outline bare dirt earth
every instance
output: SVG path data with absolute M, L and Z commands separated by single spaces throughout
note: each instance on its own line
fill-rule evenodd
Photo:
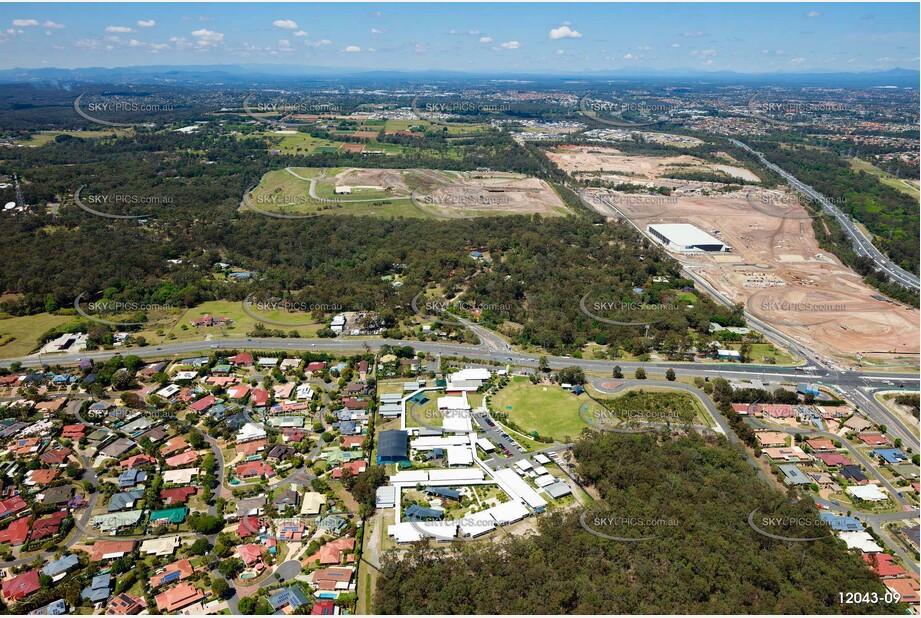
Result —
M 530 214 L 555 215 L 569 212 L 556 192 L 544 181 L 533 177 L 516 174 L 496 172 L 459 172 L 452 175 L 449 183 L 430 186 L 423 196 L 421 191 L 416 196 L 416 202 L 448 212 L 460 212 L 470 215 L 487 215 L 497 211 L 513 214 Z
M 575 176 L 589 173 L 608 172 L 612 178 L 635 182 L 640 179 L 649 181 L 659 179 L 658 186 L 676 186 L 699 182 L 670 180 L 661 177 L 672 172 L 697 171 L 722 172 L 736 178 L 756 182 L 760 179 L 748 169 L 726 164 L 714 164 L 690 155 L 670 156 L 665 157 L 630 155 L 609 147 L 579 146 L 564 146 L 547 152 L 547 156 L 561 169 Z
M 920 313 L 916 310 L 884 299 L 834 256 L 819 249 L 807 211 L 792 199 L 780 203 L 763 199 L 761 188 L 717 196 L 678 196 L 664 204 L 652 200 L 613 198 L 614 206 L 644 230 L 650 223 L 690 223 L 713 235 L 718 230 L 720 239 L 733 249 L 730 253 L 672 254 L 688 268 L 698 273 L 729 299 L 744 304 L 749 312 L 844 366 L 853 366 L 860 355 L 866 361 L 896 365 L 918 365 Z M 608 191 L 596 190 L 595 195 L 616 195 Z

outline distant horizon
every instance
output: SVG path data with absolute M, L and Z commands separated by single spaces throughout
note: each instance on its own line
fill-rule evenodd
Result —
M 392 67 L 377 67 L 369 68 L 264 62 L 260 63 L 239 62 L 234 63 L 186 64 L 167 64 L 157 63 L 116 65 L 111 67 L 92 65 L 69 67 L 49 66 L 0 68 L 0 73 L 53 71 L 72 72 L 113 72 L 142 69 L 152 74 L 162 71 L 186 71 L 236 69 L 244 73 L 290 76 L 292 71 L 318 71 L 321 76 L 354 75 L 381 73 L 397 73 L 409 75 L 426 74 L 455 74 L 459 76 L 557 77 L 578 76 L 603 78 L 607 76 L 628 75 L 633 77 L 646 75 L 653 76 L 673 76 L 680 75 L 694 76 L 719 75 L 766 76 L 879 75 L 893 74 L 897 75 L 916 74 L 921 76 L 921 69 L 894 67 L 886 69 L 848 70 L 837 70 L 833 69 L 801 71 L 782 70 L 770 71 L 741 71 L 726 69 L 711 69 L 687 67 L 664 69 L 629 67 L 615 67 L 604 69 L 575 71 L 519 70 L 466 70 L 437 67 L 421 69 L 411 69 Z
M 0 4 L 0 48 L 4 70 L 123 68 L 135 66 L 290 65 L 345 71 L 402 71 L 520 74 L 538 66 L 544 74 L 584 74 L 627 71 L 768 74 L 864 73 L 919 68 L 919 6 L 915 3 L 653 3 L 586 4 L 582 3 L 430 4 L 177 3 L 173 4 L 126 3 Z

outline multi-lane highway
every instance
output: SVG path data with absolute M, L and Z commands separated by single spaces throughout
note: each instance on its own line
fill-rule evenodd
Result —
M 782 177 L 794 188 L 822 205 L 823 209 L 835 218 L 851 239 L 854 250 L 857 255 L 871 258 L 880 270 L 884 272 L 893 280 L 911 289 L 917 290 L 921 289 L 918 276 L 911 273 L 896 265 L 887 257 L 860 231 L 852 220 L 820 193 L 791 174 L 765 158 L 762 153 L 756 151 L 739 140 L 729 139 L 732 143 L 757 157 L 762 164 Z
M 635 362 L 579 359 L 550 355 L 547 359 L 551 370 L 576 365 L 591 373 L 610 375 L 615 365 L 619 365 L 626 374 L 642 366 L 648 372 L 664 373 L 670 367 L 680 376 L 773 381 L 806 381 L 828 386 L 847 396 L 875 421 L 884 424 L 907 444 L 918 445 L 919 441 L 903 421 L 873 399 L 872 392 L 900 387 L 917 389 L 921 380 L 917 373 L 911 375 L 869 371 L 861 372 L 830 369 L 814 362 L 807 371 L 797 368 L 755 364 Z M 228 338 L 219 340 L 182 342 L 147 347 L 64 354 L 20 357 L 0 360 L 0 366 L 8 367 L 16 361 L 27 367 L 74 364 L 83 358 L 104 361 L 118 354 L 133 354 L 145 358 L 174 358 L 219 349 L 244 349 L 261 350 L 362 352 L 366 349 L 377 350 L 383 345 L 397 346 L 410 345 L 418 351 L 438 355 L 454 356 L 520 367 L 537 368 L 539 359 L 538 355 L 519 352 L 506 347 L 498 348 L 495 341 L 473 345 L 402 340 L 351 338 L 335 339 Z

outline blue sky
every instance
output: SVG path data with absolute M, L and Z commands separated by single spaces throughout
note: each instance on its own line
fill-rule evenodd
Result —
M 52 66 L 66 68 L 101 66 L 268 63 L 371 69 L 560 72 L 594 71 L 617 68 L 724 70 L 751 72 L 857 71 L 919 68 L 919 7 L 918 3 L 628 4 L 518 3 L 514 4 L 439 4 L 111 3 L 23 4 L 0 4 L 0 68 Z

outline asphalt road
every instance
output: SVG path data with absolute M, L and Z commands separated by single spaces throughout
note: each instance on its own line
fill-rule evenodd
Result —
M 764 166 L 783 177 L 789 184 L 812 199 L 820 203 L 825 211 L 834 217 L 850 238 L 855 253 L 860 256 L 868 257 L 874 261 L 879 270 L 883 271 L 893 280 L 910 289 L 920 290 L 919 277 L 899 267 L 886 256 L 868 239 L 864 236 L 851 219 L 821 194 L 792 175 L 766 159 L 763 155 L 737 139 L 729 139 L 737 146 L 756 156 Z

